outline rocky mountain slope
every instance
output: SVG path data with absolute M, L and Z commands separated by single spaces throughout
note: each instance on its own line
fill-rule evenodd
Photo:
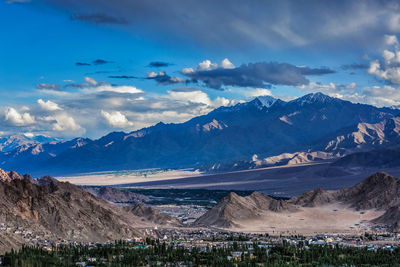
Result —
M 33 180 L 28 176 L 20 176 L 13 172 L 6 173 L 2 172 L 0 186 L 0 221 L 5 223 L 10 226 L 29 230 L 35 232 L 44 232 L 50 236 L 59 238 L 86 241 L 103 241 L 138 236 L 139 232 L 134 227 L 134 222 L 131 218 L 111 204 L 105 201 L 101 200 L 71 184 L 60 182 L 50 177 L 45 177 Z
M 380 225 L 389 226 L 389 229 L 394 232 L 399 232 L 400 230 L 400 206 L 398 205 L 399 206 L 394 206 L 389 208 L 384 214 L 373 220 L 373 222 Z
M 33 179 L 28 175 L 22 176 L 13 171 L 7 172 L 0 170 L 0 253 L 23 244 L 37 244 L 33 242 L 48 240 L 55 242 L 63 239 L 75 242 L 101 242 L 132 238 L 143 235 L 142 230 L 147 227 L 151 229 L 158 224 L 164 227 L 177 227 L 182 226 L 180 221 L 153 208 L 139 204 L 133 206 L 119 207 L 107 201 L 98 198 L 92 194 L 76 186 L 66 182 L 61 182 L 49 176 Z M 116 194 L 113 189 L 106 188 L 103 193 L 108 199 L 122 197 L 118 200 L 125 200 L 130 201 L 137 200 L 139 196 L 120 191 Z
M 122 190 L 110 187 L 102 187 L 98 188 L 86 186 L 80 186 L 80 188 L 92 194 L 98 198 L 111 202 L 116 203 L 121 203 L 140 204 L 150 200 L 147 196 L 128 191 L 129 190 Z
M 124 207 L 123 210 L 134 215 L 138 217 L 143 221 L 148 221 L 161 226 L 166 227 L 172 227 L 170 226 L 177 227 L 182 226 L 182 223 L 177 219 L 173 217 L 161 212 L 155 208 L 141 204 L 135 204 L 137 205 Z
M 356 126 L 341 130 L 334 139 L 325 142 L 323 150 L 328 152 L 341 150 L 354 151 L 373 149 L 379 147 L 386 147 L 400 144 L 400 117 L 392 117 L 375 124 L 365 123 L 358 123 Z
M 248 196 L 242 197 L 232 192 L 221 200 L 218 204 L 198 219 L 196 220 L 195 224 L 199 225 L 212 226 L 224 228 L 229 228 L 233 226 L 237 226 L 236 221 L 247 220 L 253 220 L 259 218 L 265 211 L 280 212 L 294 212 L 297 208 L 291 204 L 282 200 L 277 200 L 265 195 L 255 192 Z
M 307 192 L 295 198 L 292 198 L 289 202 L 299 206 L 312 207 L 332 203 L 341 203 L 357 210 L 365 210 L 372 209 L 385 210 L 391 207 L 400 205 L 400 179 L 394 177 L 385 173 L 376 173 L 354 186 L 340 189 L 341 190 L 333 190 L 329 191 L 321 189 L 315 189 Z
M 0 151 L 7 152 L 15 150 L 15 149 L 22 150 L 34 145 L 44 143 L 55 142 L 58 140 L 57 139 L 39 135 L 40 136 L 35 136 L 29 137 L 26 135 L 18 134 L 14 134 L 16 135 L 1 136 L 0 139 Z
M 377 167 L 381 168 L 394 167 L 400 167 L 400 146 L 395 146 L 391 148 L 379 149 L 372 150 L 370 151 L 358 152 L 347 155 L 335 161 L 332 165 L 342 167 Z
M 351 103 L 316 92 L 288 102 L 276 99 L 261 97 L 248 102 L 229 107 L 221 107 L 206 115 L 197 117 L 180 124 L 160 124 L 126 134 L 121 132 L 111 133 L 97 140 L 80 139 L 72 140 L 72 144 L 58 143 L 53 145 L 45 144 L 30 147 L 21 151 L 15 150 L 5 153 L 0 153 L 0 164 L 23 172 L 32 172 L 36 175 L 51 173 L 55 174 L 107 170 L 119 170 L 123 169 L 199 167 L 208 169 L 217 164 L 232 164 L 236 162 L 250 160 L 256 154 L 260 159 L 281 154 L 312 150 L 325 139 L 328 143 L 338 136 L 348 137 L 344 130 L 354 132 L 353 127 L 359 124 L 376 124 L 393 118 L 398 114 L 398 110 Z M 390 128 L 388 121 L 382 129 Z M 300 155 L 294 161 L 305 159 Z M 338 147 L 335 143 L 330 147 Z

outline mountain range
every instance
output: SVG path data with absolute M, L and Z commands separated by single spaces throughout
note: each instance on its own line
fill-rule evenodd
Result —
M 59 243 L 65 240 L 75 242 L 103 242 L 151 235 L 158 236 L 157 228 L 169 229 L 185 227 L 180 220 L 163 213 L 151 206 L 140 204 L 119 206 L 99 198 L 70 183 L 62 182 L 48 176 L 32 179 L 30 175 L 22 176 L 14 171 L 6 172 L 0 169 L 0 253 L 19 247 L 23 244 L 35 244 L 39 242 Z M 255 192 L 243 197 L 231 192 L 189 226 L 190 230 L 213 227 L 234 230 L 278 233 L 292 231 L 308 234 L 323 233 L 362 233 L 376 226 L 383 227 L 390 231 L 400 231 L 400 179 L 384 173 L 376 173 L 355 185 L 336 190 L 313 189 L 290 199 L 277 199 Z M 99 195 L 108 198 L 112 197 L 114 203 L 135 200 L 139 196 L 117 193 L 113 190 L 107 190 Z
M 289 161 L 298 162 L 304 159 L 319 159 L 319 155 L 304 154 L 300 156 L 296 153 L 322 152 L 327 154 L 321 158 L 335 158 L 354 152 L 380 148 L 399 143 L 399 110 L 390 108 L 379 108 L 369 105 L 357 104 L 335 98 L 319 93 L 312 93 L 288 102 L 268 96 L 258 97 L 249 102 L 218 108 L 206 115 L 200 116 L 179 124 L 165 124 L 161 122 L 153 126 L 129 133 L 113 132 L 96 140 L 78 138 L 68 141 L 40 143 L 26 145 L 0 152 L 0 166 L 35 175 L 45 175 L 50 173 L 54 175 L 96 171 L 153 168 L 200 168 L 206 170 L 224 170 L 223 166 L 241 166 L 245 168 L 262 158 L 260 165 L 282 164 Z M 283 160 L 274 161 L 262 160 L 288 152 L 290 157 L 282 156 Z

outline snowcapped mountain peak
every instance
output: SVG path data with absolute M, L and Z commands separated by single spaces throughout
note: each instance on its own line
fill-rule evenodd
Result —
M 270 107 L 279 99 L 277 99 L 271 96 L 266 95 L 264 96 L 259 96 L 255 99 L 258 99 L 262 106 L 265 107 L 269 108 Z
M 300 105 L 302 105 L 312 103 L 325 103 L 335 99 L 336 98 L 331 97 L 320 92 L 316 92 L 318 93 L 311 93 L 298 98 L 292 101 L 294 101 L 300 103 Z

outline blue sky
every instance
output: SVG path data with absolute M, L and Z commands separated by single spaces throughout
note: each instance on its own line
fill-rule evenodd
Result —
M 86 136 L 96 138 L 111 131 L 131 131 L 160 122 L 181 122 L 210 111 L 222 105 L 230 105 L 266 94 L 287 100 L 317 91 L 351 101 L 382 106 L 400 106 L 400 55 L 397 35 L 400 31 L 399 4 L 395 1 L 327 1 L 323 4 L 319 1 L 238 1 L 152 0 L 148 1 L 108 0 L 9 0 L 0 2 L 0 31 L 2 35 L 0 46 L 0 114 L 1 134 L 25 133 L 29 135 L 44 135 L 62 137 Z

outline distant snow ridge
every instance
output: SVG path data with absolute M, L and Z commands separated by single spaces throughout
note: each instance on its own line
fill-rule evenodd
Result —
M 265 95 L 267 96 L 258 96 L 257 98 L 263 106 L 268 108 L 272 106 L 277 100 L 277 99 L 271 96 Z
M 316 103 L 325 103 L 330 101 L 334 99 L 333 98 L 329 96 L 319 92 L 315 93 L 311 93 L 299 98 L 295 99 L 294 101 L 299 103 L 301 106 L 305 104 Z

